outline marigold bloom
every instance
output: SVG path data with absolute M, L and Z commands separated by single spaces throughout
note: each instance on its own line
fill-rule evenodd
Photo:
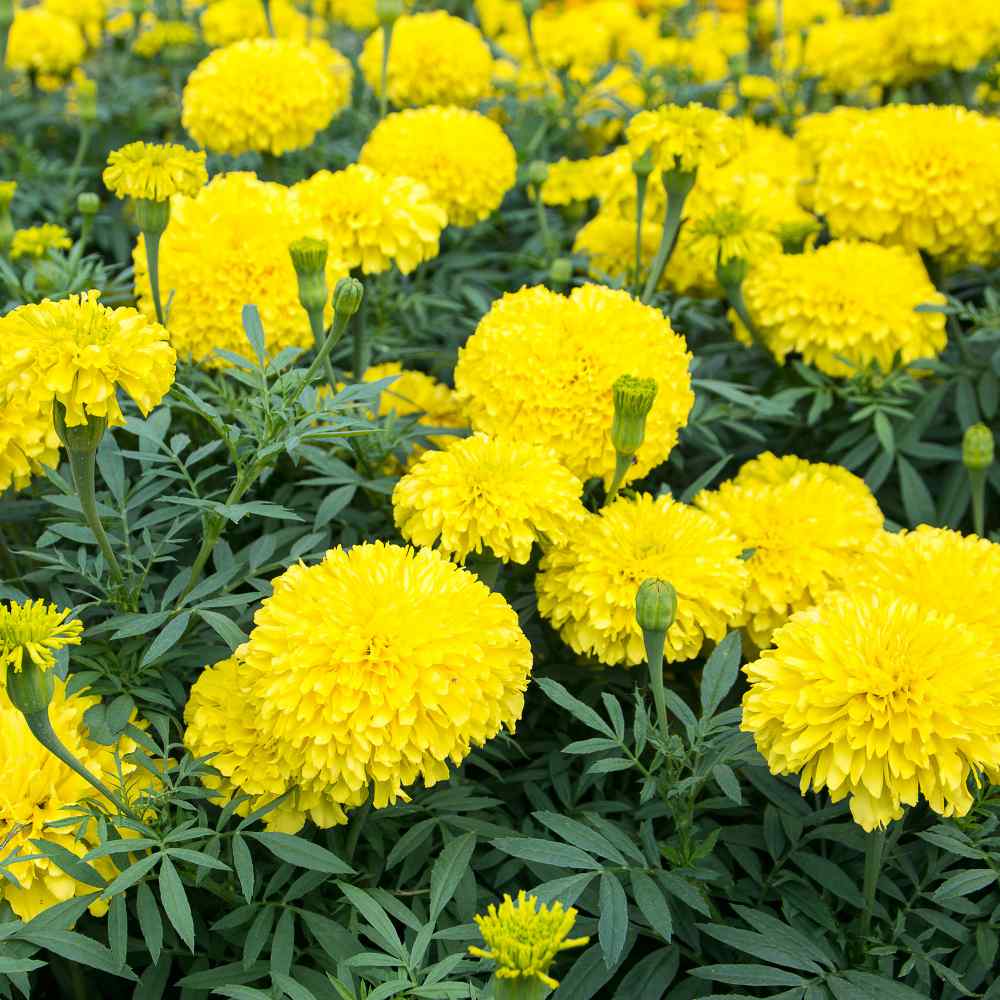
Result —
M 256 614 L 253 633 L 231 661 L 207 669 L 195 684 L 186 711 L 186 745 L 197 755 L 213 754 L 224 779 L 219 790 L 226 798 L 241 790 L 252 796 L 253 809 L 289 790 L 289 799 L 265 821 L 293 833 L 310 816 L 320 827 L 346 822 L 345 811 L 372 797 L 377 809 L 407 797 L 405 787 L 421 777 L 427 786 L 448 777 L 448 760 L 459 763 L 470 751 L 520 719 L 531 663 L 530 648 L 508 603 L 473 576 L 431 549 L 418 550 L 378 542 L 331 550 L 319 566 L 295 565 L 273 581 L 274 593 Z
M 816 23 L 843 18 L 844 12 L 841 0 L 797 0 L 782 4 L 783 30 L 787 37 L 798 35 Z M 755 6 L 758 31 L 766 38 L 776 33 L 778 0 L 758 0 Z
M 270 33 L 261 0 L 218 0 L 209 5 L 201 15 L 200 22 L 205 42 L 212 47 L 224 47 L 243 40 L 268 38 Z M 289 38 L 304 40 L 308 32 L 308 19 L 288 0 L 270 0 L 270 16 L 277 38 Z
M 669 581 L 676 590 L 678 602 L 676 621 L 667 633 L 665 658 L 671 662 L 691 659 L 699 654 L 706 640 L 719 641 L 740 619 L 748 574 L 741 556 L 744 546 L 738 538 L 706 514 L 666 496 L 658 498 L 643 494 L 632 500 L 620 498 L 578 526 L 566 544 L 550 548 L 543 557 L 536 580 L 540 613 L 558 629 L 563 640 L 577 653 L 596 656 L 603 664 L 635 666 L 646 661 L 643 637 L 635 616 L 636 591 L 645 580 L 653 578 Z
M 625 481 L 635 480 L 666 460 L 693 405 L 686 344 L 659 310 L 640 304 L 626 292 L 588 284 L 563 296 L 539 286 L 509 293 L 494 303 L 460 352 L 455 372 L 456 389 L 474 429 L 496 436 L 507 435 L 551 448 L 569 470 L 583 480 L 598 476 L 609 480 L 615 467 L 615 452 L 610 437 L 613 383 L 621 374 L 655 378 L 661 387 L 647 422 L 645 440 Z
M 848 796 L 855 821 L 869 832 L 902 817 L 905 805 L 915 805 L 922 794 L 934 811 L 945 816 L 966 814 L 973 803 L 968 780 L 983 769 L 1000 766 L 1000 662 L 986 635 L 952 617 L 881 592 L 835 593 L 817 607 L 798 613 L 774 635 L 775 647 L 744 668 L 751 685 L 743 701 L 742 729 L 752 733 L 771 770 L 779 775 L 800 772 L 801 789 L 827 790 L 835 803 Z
M 820 78 L 823 90 L 846 94 L 868 91 L 874 84 L 884 86 L 908 82 L 914 75 L 903 36 L 894 13 L 875 16 L 838 18 L 816 26 L 808 34 L 802 52 L 802 74 Z
M 5 401 L 0 397 L 0 494 L 10 487 L 21 489 L 28 485 L 32 477 L 40 472 L 43 465 L 52 468 L 58 467 L 60 442 L 54 426 L 50 409 L 31 398 L 28 393 L 14 390 Z
M 376 126 L 361 151 L 359 161 L 385 175 L 404 174 L 424 184 L 447 213 L 449 222 L 459 226 L 470 226 L 494 212 L 516 180 L 516 152 L 499 125 L 477 112 L 461 108 L 437 106 L 392 113 Z
M 12 259 L 27 257 L 38 259 L 42 257 L 50 250 L 66 250 L 73 245 L 66 228 L 55 224 L 46 223 L 31 227 L 16 230 L 12 239 L 10 251 Z
M 39 599 L 22 603 L 10 602 L 0 605 L 0 668 L 12 667 L 17 673 L 22 670 L 25 656 L 40 669 L 47 670 L 55 665 L 54 654 L 67 645 L 79 645 L 83 625 L 78 619 L 66 620 L 70 613 L 68 609 L 60 611 L 56 605 Z
M 195 26 L 185 21 L 169 20 L 158 20 L 143 28 L 133 43 L 132 51 L 141 58 L 152 59 L 164 52 L 168 52 L 186 49 L 196 46 L 200 39 Z
M 26 391 L 31 398 L 46 406 L 57 400 L 64 405 L 66 426 L 85 425 L 89 417 L 106 417 L 111 427 L 125 423 L 116 395 L 119 386 L 130 395 L 144 415 L 160 402 L 174 381 L 176 354 L 167 341 L 167 331 L 132 308 L 108 308 L 99 303 L 99 292 L 92 291 L 55 302 L 49 300 L 17 308 L 0 319 L 0 340 L 6 347 L 0 362 L 0 395 Z
M 108 164 L 102 175 L 105 186 L 118 197 L 158 201 L 168 201 L 175 193 L 193 197 L 208 180 L 205 164 L 206 154 L 202 151 L 194 151 L 176 144 L 149 144 L 137 140 L 113 151 L 108 155 Z
M 680 170 L 690 172 L 705 164 L 716 165 L 724 162 L 736 154 L 744 143 L 743 133 L 736 122 L 721 112 L 694 103 L 683 107 L 669 105 L 650 111 L 641 112 L 632 118 L 626 130 L 629 149 L 635 159 L 650 151 L 660 171 Z
M 375 0 L 317 0 L 315 10 L 318 15 L 323 16 L 334 22 L 343 24 L 355 31 L 362 32 L 377 27 L 378 21 L 375 6 Z
M 501 978 L 537 980 L 554 990 L 560 984 L 548 974 L 560 951 L 586 946 L 590 937 L 569 938 L 578 912 L 571 907 L 566 910 L 558 900 L 549 906 L 539 905 L 537 897 L 528 895 L 521 889 L 516 902 L 507 894 L 500 906 L 491 903 L 485 915 L 477 915 L 475 919 L 487 948 L 469 947 L 469 954 L 496 962 L 498 967 L 496 975 Z
M 744 298 L 754 325 L 780 362 L 791 352 L 799 352 L 806 362 L 835 377 L 846 376 L 874 365 L 884 373 L 890 373 L 898 361 L 904 365 L 919 359 L 936 357 L 947 345 L 946 316 L 941 312 L 916 312 L 918 306 L 944 305 L 946 301 L 930 281 L 922 261 L 915 252 L 863 242 L 833 241 L 812 252 L 795 255 L 772 255 L 758 261 L 743 284 Z M 749 340 L 739 321 L 735 320 L 741 340 Z
M 393 26 L 388 69 L 388 91 L 391 102 L 398 107 L 420 107 L 437 104 L 452 104 L 471 108 L 488 96 L 492 90 L 493 57 L 479 30 L 467 21 L 438 10 L 400 17 Z M 359 58 L 359 67 L 369 85 L 380 96 L 383 52 L 383 29 L 378 28 L 366 41 Z
M 369 167 L 354 164 L 338 172 L 321 171 L 292 188 L 293 198 L 303 214 L 317 223 L 317 230 L 328 243 L 331 254 L 349 267 L 360 267 L 364 273 L 377 273 L 387 270 L 395 263 L 402 273 L 408 274 L 419 264 L 438 255 L 440 234 L 447 223 L 447 215 L 424 184 L 403 176 L 386 176 Z
M 65 77 L 75 67 L 81 63 L 86 53 L 86 42 L 79 26 L 71 19 L 48 10 L 43 5 L 29 8 L 17 9 L 7 38 L 6 67 L 11 70 Z
M 631 158 L 626 148 L 620 148 L 608 154 L 579 160 L 562 159 L 549 165 L 547 176 L 541 187 L 542 202 L 551 205 L 567 205 L 596 198 L 606 198 L 610 184 L 617 187 L 632 180 Z
M 228 363 L 213 353 L 219 348 L 246 356 L 250 350 L 241 322 L 242 305 L 251 302 L 259 307 L 265 332 L 267 350 L 273 354 L 287 347 L 309 348 L 313 339 L 299 301 L 295 273 L 287 248 L 288 241 L 309 231 L 287 188 L 259 180 L 251 173 L 219 174 L 193 198 L 173 198 L 170 221 L 161 239 L 160 285 L 165 298 L 172 293 L 169 330 L 171 342 L 182 358 L 217 368 Z M 154 316 L 144 242 L 141 236 L 133 253 L 136 292 L 140 309 L 149 317 Z M 348 269 L 330 254 L 327 267 L 327 285 L 332 288 Z
M 717 523 L 737 536 L 743 549 L 750 553 L 745 563 L 751 577 L 741 621 L 751 641 L 762 649 L 769 643 L 771 633 L 795 611 L 813 606 L 847 577 L 853 562 L 861 556 L 882 528 L 883 517 L 876 501 L 862 480 L 843 470 L 830 474 L 825 466 L 799 461 L 798 472 L 784 467 L 782 479 L 776 475 L 769 455 L 746 464 L 735 478 L 713 491 L 702 491 L 695 499 L 695 504 L 716 519 Z
M 974 69 L 984 59 L 1000 50 L 1000 7 L 991 0 L 968 0 L 953 6 L 943 5 L 935 0 L 895 0 L 891 10 L 892 20 L 912 64 L 926 77 L 945 69 L 967 72 Z
M 213 52 L 192 71 L 182 94 L 182 123 L 197 143 L 212 151 L 237 155 L 253 150 L 278 155 L 309 146 L 330 121 L 350 104 L 353 69 L 348 59 L 319 39 L 307 44 L 286 39 L 263 38 L 237 42 Z M 259 79 L 268 81 L 266 89 L 252 86 Z
M 471 553 L 481 553 L 487 548 L 502 561 L 528 562 L 534 542 L 565 544 L 571 531 L 587 517 L 579 498 L 583 487 L 579 479 L 563 467 L 552 452 L 533 444 L 479 434 L 455 442 L 445 451 L 426 451 L 395 486 L 392 499 L 396 524 L 405 540 L 422 547 L 435 546 L 450 558 L 461 561 Z

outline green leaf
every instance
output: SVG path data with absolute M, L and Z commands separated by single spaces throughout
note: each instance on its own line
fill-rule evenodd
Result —
M 124 894 L 115 897 L 111 902 L 107 917 L 109 946 L 119 968 L 125 965 L 127 957 L 128 929 L 128 920 L 126 898 Z
M 710 916 L 710 910 L 707 903 L 702 895 L 684 879 L 674 873 L 662 871 L 656 873 L 656 877 L 662 887 L 665 891 L 705 916 Z
M 247 636 L 231 619 L 218 612 L 198 608 L 197 613 L 200 618 L 213 629 L 228 646 L 232 650 L 246 641 Z
M 843 972 L 843 977 L 853 984 L 869 992 L 875 1000 L 927 1000 L 925 995 L 901 983 L 870 973 L 858 971 Z
M 354 874 L 354 869 L 330 851 L 299 836 L 275 832 L 264 832 L 246 834 L 266 846 L 279 859 L 297 867 L 332 874 Z
M 259 365 L 263 366 L 267 358 L 265 346 L 266 342 L 265 335 L 259 311 L 255 304 L 246 304 L 242 307 L 241 316 L 243 328 Z
M 614 996 L 614 1000 L 660 1000 L 674 979 L 678 970 L 680 961 L 680 951 L 676 948 L 662 948 L 646 956 L 633 966 L 621 981 Z
M 719 964 L 699 967 L 691 970 L 691 975 L 710 981 L 733 985 L 752 986 L 807 986 L 809 981 L 796 974 L 764 965 L 752 964 Z
M 900 454 L 897 458 L 897 465 L 904 508 L 911 525 L 915 526 L 922 523 L 935 524 L 937 519 L 935 505 L 930 491 L 912 464 Z
M 709 658 L 703 671 L 700 695 L 703 718 L 712 716 L 735 683 L 739 673 L 741 654 L 741 634 L 736 631 L 729 633 L 717 646 Z
M 669 944 L 673 934 L 673 921 L 669 905 L 661 890 L 650 876 L 641 871 L 632 871 L 631 878 L 634 899 L 639 909 L 653 930 Z
M 968 895 L 983 889 L 998 879 L 995 871 L 988 869 L 970 869 L 958 873 L 945 880 L 933 893 L 932 898 L 938 902 Z
M 505 837 L 491 841 L 492 845 L 502 852 L 527 861 L 564 868 L 598 870 L 603 867 L 598 861 L 581 849 L 568 845 L 529 837 Z
M 341 881 L 337 883 L 344 895 L 378 935 L 378 941 L 395 956 L 405 962 L 407 955 L 394 925 L 388 915 L 379 903 L 368 892 Z
M 627 864 L 625 857 L 609 840 L 585 824 L 560 814 L 547 811 L 533 812 L 534 818 L 553 831 L 569 843 L 584 849 L 593 854 L 623 866 Z
M 194 930 L 192 913 L 183 884 L 170 858 L 163 855 L 159 875 L 159 887 L 162 906 L 170 922 L 189 949 L 194 953 Z
M 604 961 L 600 945 L 592 945 L 579 956 L 575 958 L 568 972 L 561 977 L 560 986 L 551 996 L 550 1000 L 587 1000 L 600 995 L 603 988 L 614 975 L 616 969 L 608 969 Z M 626 956 L 630 945 L 626 945 Z
M 237 834 L 233 836 L 232 847 L 233 864 L 240 884 L 241 892 L 248 903 L 252 900 L 254 889 L 255 875 L 252 855 L 242 835 Z
M 890 454 L 894 453 L 895 449 L 895 437 L 891 421 L 883 411 L 879 410 L 875 412 L 873 420 L 874 429 L 880 443 L 885 453 Z
M 544 677 L 535 677 L 535 683 L 539 686 L 549 699 L 553 701 L 587 726 L 613 739 L 615 735 L 610 726 L 591 708 L 580 701 L 568 692 L 565 687 L 553 679 Z
M 20 938 L 74 962 L 134 981 L 137 977 L 130 968 L 118 964 L 110 950 L 87 936 L 66 930 L 50 930 L 30 932 L 27 926 L 20 932 Z
M 183 611 L 166 624 L 147 649 L 139 666 L 144 667 L 155 662 L 167 653 L 183 636 L 187 628 L 191 615 L 191 611 Z
M 718 924 L 698 924 L 699 928 L 711 937 L 753 957 L 773 964 L 787 966 L 818 975 L 822 972 L 821 967 L 808 956 L 803 956 L 783 947 L 782 939 L 774 940 L 766 934 Z
M 616 875 L 606 870 L 601 876 L 599 890 L 599 905 L 600 913 L 598 926 L 599 940 L 605 963 L 609 969 L 615 967 L 620 957 L 625 944 L 629 924 L 628 905 L 625 891 Z
M 270 954 L 270 965 L 272 974 L 286 975 L 290 974 L 295 948 L 295 914 L 293 910 L 285 908 L 282 912 L 277 924 L 272 942 Z
M 737 805 L 742 805 L 742 793 L 738 779 L 730 766 L 722 764 L 718 764 L 712 767 L 712 774 L 724 794 Z
M 430 883 L 430 923 L 435 922 L 454 894 L 462 877 L 468 869 L 476 846 L 476 836 L 471 832 L 450 841 L 443 849 L 432 867 Z
M 61 845 L 40 839 L 32 839 L 31 842 L 38 851 L 54 862 L 57 867 L 79 881 L 87 885 L 102 889 L 108 884 L 97 870 Z
M 144 882 L 139 885 L 136 900 L 137 914 L 141 933 L 154 965 L 159 963 L 163 940 L 163 925 L 161 915 L 153 893 L 148 884 Z
M 126 869 L 111 882 L 107 886 L 101 895 L 103 899 L 107 900 L 130 887 L 144 877 L 159 861 L 162 855 L 157 853 L 142 858 Z
M 556 901 L 560 901 L 566 906 L 573 906 L 596 876 L 597 872 L 587 872 L 579 874 L 566 876 L 542 883 L 532 891 L 542 905 L 548 905 Z
M 817 855 L 800 852 L 794 855 L 794 862 L 823 889 L 827 889 L 833 894 L 859 909 L 863 908 L 864 900 L 860 890 L 852 879 L 835 863 Z

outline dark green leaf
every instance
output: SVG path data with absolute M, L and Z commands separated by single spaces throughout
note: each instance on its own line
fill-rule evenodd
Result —
M 607 871 L 600 876 L 599 903 L 600 913 L 598 926 L 600 943 L 606 966 L 611 969 L 616 966 L 623 950 L 629 926 L 628 905 L 624 889 L 616 875 Z

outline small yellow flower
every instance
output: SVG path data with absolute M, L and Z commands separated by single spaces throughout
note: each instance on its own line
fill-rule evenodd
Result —
M 18 230 L 14 234 L 11 246 L 11 258 L 16 259 L 27 257 L 38 259 L 44 256 L 48 251 L 56 249 L 64 250 L 72 247 L 72 242 L 67 231 L 62 226 L 47 223 L 36 226 Z
M 718 264 L 726 264 L 735 258 L 754 263 L 765 257 L 780 253 L 781 245 L 777 238 L 770 232 L 766 221 L 759 216 L 736 205 L 724 205 L 714 212 L 695 221 L 691 227 L 691 250 L 695 253 L 705 253 Z
M 166 201 L 176 194 L 194 196 L 207 181 L 206 154 L 202 151 L 193 151 L 176 144 L 154 144 L 137 140 L 111 152 L 108 157 L 108 165 L 103 173 L 103 182 L 117 197 L 159 201 Z
M 6 64 L 9 69 L 26 72 L 33 71 L 39 74 L 62 78 L 81 63 L 86 53 L 86 42 L 80 28 L 72 19 L 50 11 L 43 5 L 17 10 L 9 34 L 7 43 Z
M 660 171 L 682 170 L 689 173 L 704 164 L 719 165 L 738 153 L 744 144 L 744 135 L 737 122 L 719 111 L 694 103 L 686 106 L 667 105 L 654 110 L 641 112 L 633 117 L 626 130 L 629 148 L 635 159 L 651 151 Z
M 133 52 L 143 58 L 150 59 L 165 51 L 184 49 L 197 45 L 199 38 L 197 30 L 194 26 L 184 21 L 166 20 L 158 20 L 142 30 L 132 45 Z
M 55 653 L 66 646 L 79 644 L 83 624 L 77 619 L 66 620 L 70 613 L 68 609 L 60 611 L 56 605 L 39 599 L 22 603 L 12 602 L 0 606 L 0 667 L 11 667 L 17 672 L 21 671 L 25 656 L 38 667 L 46 671 L 55 665 Z
M 491 903 L 485 915 L 477 915 L 475 919 L 487 948 L 469 946 L 469 954 L 496 962 L 498 967 L 496 975 L 501 978 L 536 980 L 554 989 L 560 984 L 548 974 L 560 951 L 586 946 L 590 937 L 569 938 L 578 912 L 574 908 L 565 909 L 558 900 L 550 906 L 539 905 L 537 897 L 528 895 L 522 890 L 515 901 L 507 894 L 499 907 Z

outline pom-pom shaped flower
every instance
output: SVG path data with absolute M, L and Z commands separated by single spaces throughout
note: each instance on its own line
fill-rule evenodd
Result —
M 891 105 L 867 112 L 832 113 L 830 127 L 812 135 L 826 141 L 818 153 L 815 192 L 815 209 L 825 216 L 834 236 L 865 239 L 956 259 L 958 263 L 987 263 L 1000 248 L 1000 122 L 961 107 Z
M 388 65 L 388 92 L 390 101 L 398 107 L 420 107 L 436 104 L 449 104 L 472 107 L 488 96 L 492 89 L 493 57 L 479 30 L 467 21 L 439 10 L 399 17 L 393 28 Z M 359 66 L 367 82 L 377 94 L 381 94 L 381 80 L 384 31 L 380 28 L 369 36 L 359 58 Z
M 421 778 L 428 785 L 448 777 L 448 760 L 459 763 L 470 751 L 520 719 L 531 663 L 530 649 L 511 607 L 472 575 L 429 548 L 419 551 L 379 542 L 330 551 L 320 565 L 296 565 L 274 580 L 274 592 L 257 613 L 250 639 L 235 652 L 239 665 L 208 668 L 194 687 L 187 711 L 186 745 L 197 755 L 219 754 L 223 796 L 243 791 L 253 796 L 253 808 L 288 790 L 291 794 L 271 823 L 294 832 L 309 814 L 321 827 L 346 822 L 345 811 L 372 797 L 377 809 L 407 796 L 403 788 Z
M 182 123 L 196 142 L 214 152 L 238 155 L 252 150 L 277 155 L 310 146 L 318 132 L 326 128 L 330 121 L 350 104 L 352 72 L 349 60 L 320 39 L 307 44 L 290 40 L 269 38 L 240 41 L 211 53 L 192 71 L 182 94 Z M 266 88 L 253 85 L 266 79 Z
M 794 612 L 814 605 L 847 577 L 853 562 L 859 558 L 883 526 L 883 517 L 875 500 L 863 481 L 842 469 L 831 476 L 824 466 L 801 462 L 800 470 L 788 475 L 790 467 L 780 469 L 785 478 L 779 479 L 768 455 L 762 468 L 760 459 L 746 464 L 737 476 L 714 491 L 702 491 L 694 502 L 735 535 L 749 555 L 745 562 L 750 575 L 742 620 L 750 639 L 761 649 L 768 644 L 772 632 Z
M 118 387 L 127 391 L 144 415 L 159 403 L 174 382 L 176 355 L 167 340 L 167 330 L 130 307 L 111 308 L 101 305 L 96 290 L 55 302 L 47 300 L 15 309 L 0 320 L 0 340 L 6 348 L 0 363 L 0 395 L 24 392 L 44 406 L 57 400 L 64 405 L 66 426 L 86 425 L 88 417 L 106 417 L 110 426 L 125 424 L 117 397 Z
M 0 668 L 10 667 L 17 672 L 21 671 L 25 657 L 41 669 L 48 670 L 54 666 L 56 652 L 68 645 L 79 645 L 83 624 L 77 619 L 66 620 L 71 612 L 67 609 L 61 611 L 54 605 L 39 599 L 22 603 L 10 602 L 0 605 Z
M 516 152 L 500 126 L 477 112 L 455 107 L 429 107 L 398 112 L 388 116 L 376 126 L 361 151 L 360 162 L 386 175 L 406 175 L 424 184 L 447 213 L 449 222 L 459 226 L 469 226 L 489 216 L 499 205 L 516 180 Z
M 39 259 L 51 250 L 64 250 L 72 247 L 72 241 L 66 229 L 56 224 L 46 223 L 14 231 L 10 250 L 12 259 L 29 258 Z
M 965 0 L 962 4 L 947 6 L 931 0 L 907 0 L 893 5 L 891 12 L 892 22 L 906 50 L 908 58 L 919 70 L 922 76 L 930 76 L 944 69 L 966 72 L 974 69 L 982 60 L 1000 51 L 1000 7 L 992 0 Z
M 108 157 L 108 164 L 102 175 L 105 186 L 118 197 L 157 201 L 166 201 L 176 194 L 194 196 L 208 180 L 205 164 L 206 154 L 202 151 L 193 151 L 176 144 L 149 144 L 137 140 L 111 152 Z
M 900 32 L 896 16 L 891 13 L 876 16 L 838 18 L 816 26 L 808 33 L 802 53 L 802 72 L 804 76 L 819 77 L 824 90 L 845 94 L 867 91 L 874 86 L 907 82 L 913 74 L 905 39 Z
M 973 803 L 968 784 L 980 770 L 1000 765 L 1000 661 L 985 635 L 951 617 L 882 592 L 834 594 L 817 607 L 798 613 L 774 635 L 775 647 L 744 668 L 751 686 L 743 701 L 742 729 L 752 733 L 771 770 L 779 774 L 799 773 L 802 791 L 826 789 L 835 803 L 848 795 L 854 820 L 869 832 L 902 817 L 905 805 L 915 805 L 922 794 L 934 811 L 945 816 L 966 814 Z
M 686 344 L 659 310 L 640 304 L 624 291 L 586 284 L 565 297 L 542 287 L 522 289 L 495 302 L 461 351 L 455 371 L 456 388 L 474 429 L 490 435 L 508 435 L 553 449 L 568 469 L 583 480 L 599 476 L 609 481 L 615 467 L 615 451 L 610 438 L 613 382 L 622 374 L 655 379 L 661 387 L 647 421 L 645 440 L 625 481 L 643 476 L 667 458 L 693 405 Z
M 805 361 L 834 377 L 846 376 L 873 366 L 887 374 L 898 364 L 937 356 L 947 344 L 946 317 L 942 312 L 916 311 L 919 306 L 944 305 L 946 300 L 933 286 L 918 255 L 912 251 L 869 243 L 836 240 L 806 254 L 767 256 L 755 263 L 743 286 L 744 298 L 754 325 L 780 362 L 791 352 L 801 353 Z M 737 320 L 737 334 L 743 331 Z
M 440 233 L 447 223 L 446 211 L 434 200 L 427 186 L 404 176 L 384 175 L 369 167 L 355 164 L 337 172 L 321 171 L 292 188 L 293 195 L 303 214 L 317 223 L 317 230 L 328 243 L 332 255 L 351 267 L 361 267 L 364 273 L 376 273 L 388 270 L 394 262 L 402 273 L 408 274 L 419 264 L 438 255 Z
M 665 658 L 671 662 L 695 658 L 706 641 L 719 641 L 730 627 L 739 622 L 748 575 L 741 557 L 744 544 L 705 513 L 669 498 L 640 495 L 634 501 L 621 498 L 578 526 L 566 544 L 550 548 L 543 557 L 536 583 L 540 611 L 575 652 L 595 656 L 604 664 L 633 666 L 644 662 L 645 652 L 642 632 L 635 619 L 636 590 L 650 577 L 670 582 L 678 595 L 675 624 L 667 631 Z
M 71 19 L 46 9 L 44 5 L 16 10 L 7 40 L 6 61 L 7 69 L 63 77 L 82 62 L 86 52 L 86 42 L 79 26 Z
M 426 451 L 395 487 L 392 500 L 396 524 L 405 539 L 418 546 L 438 545 L 440 551 L 456 561 L 489 548 L 499 560 L 527 563 L 535 540 L 558 545 L 566 544 L 571 531 L 587 517 L 580 500 L 582 482 L 563 467 L 553 453 L 537 445 L 478 434 L 456 442 L 444 451 Z
M 242 305 L 253 301 L 260 310 L 269 354 L 290 347 L 309 348 L 313 341 L 299 301 L 295 272 L 287 247 L 289 241 L 305 232 L 305 225 L 286 187 L 261 181 L 248 172 L 218 175 L 192 199 L 174 198 L 169 222 L 160 242 L 160 286 L 166 299 L 171 293 L 170 340 L 182 358 L 217 368 L 227 363 L 213 352 L 220 349 L 247 356 L 250 348 L 241 324 Z M 133 254 L 137 298 L 144 314 L 154 316 L 144 242 L 141 236 Z M 327 285 L 332 288 L 348 269 L 331 255 L 327 265 Z
M 29 396 L 27 392 L 14 391 L 4 400 L 0 397 L 0 495 L 9 487 L 20 489 L 28 485 L 33 475 L 38 474 L 43 466 L 54 468 L 58 466 L 60 441 L 54 427 L 51 410 Z
M 729 159 L 739 151 L 744 142 L 744 134 L 736 121 L 716 110 L 694 103 L 686 106 L 667 105 L 654 110 L 641 112 L 632 118 L 626 130 L 629 149 L 635 159 L 650 151 L 659 170 L 664 171 L 680 170 L 686 172 L 696 171 L 703 164 L 716 165 Z
M 586 946 L 590 937 L 569 938 L 578 913 L 571 907 L 565 910 L 558 900 L 549 906 L 539 904 L 537 897 L 528 895 L 522 890 L 515 901 L 507 894 L 499 907 L 491 903 L 485 915 L 476 915 L 475 921 L 487 947 L 469 946 L 469 952 L 474 956 L 494 961 L 498 966 L 496 975 L 501 979 L 536 980 L 553 989 L 560 984 L 548 974 L 560 951 Z
M 132 51 L 141 58 L 152 59 L 164 52 L 170 54 L 194 47 L 200 41 L 197 29 L 186 21 L 170 20 L 158 20 L 142 29 L 132 45 Z
M 378 19 L 374 0 L 317 0 L 314 8 L 317 15 L 325 17 L 334 22 L 343 24 L 355 31 L 362 33 L 378 26 Z
M 548 205 L 569 205 L 575 202 L 584 202 L 596 197 L 602 199 L 607 195 L 609 187 L 620 187 L 627 181 L 632 181 L 631 159 L 626 149 L 622 148 L 608 154 L 579 160 L 562 159 L 549 165 L 547 176 L 541 187 L 542 200 Z
M 271 34 L 261 0 L 217 0 L 208 5 L 201 16 L 200 23 L 206 44 L 212 47 L 223 47 L 239 41 L 268 38 Z M 269 0 L 271 21 L 276 37 L 304 40 L 308 32 L 308 19 L 288 0 Z

